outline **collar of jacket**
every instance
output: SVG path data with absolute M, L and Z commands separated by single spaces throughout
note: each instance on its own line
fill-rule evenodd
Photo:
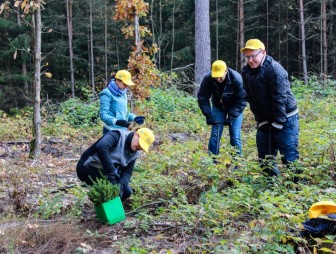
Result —
M 127 137 L 125 143 L 125 148 L 126 148 L 132 152 L 135 152 L 133 151 L 132 151 L 131 147 L 132 139 L 134 135 L 134 132 L 131 132 Z

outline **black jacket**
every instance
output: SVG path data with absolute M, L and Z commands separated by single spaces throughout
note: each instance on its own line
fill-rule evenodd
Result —
M 104 135 L 97 141 L 86 150 L 82 155 L 77 167 L 81 167 L 93 156 L 97 155 L 103 168 L 103 173 L 108 174 L 114 172 L 117 170 L 121 177 L 120 182 L 121 180 L 129 182 L 132 174 L 136 159 L 140 153 L 132 151 L 131 146 L 132 138 L 134 134 L 132 132 L 124 131 L 122 132 L 128 133 L 125 143 L 124 149 L 120 150 L 118 146 L 121 135 L 122 130 L 111 130 Z M 119 164 L 112 160 L 111 156 L 111 151 L 115 150 L 116 148 L 120 154 L 120 157 L 126 156 L 129 157 L 134 157 L 134 159 L 124 166 Z M 131 156 L 135 154 L 137 156 Z
M 207 116 L 211 115 L 211 111 L 210 98 L 213 106 L 217 108 L 221 108 L 230 115 L 228 117 L 234 118 L 238 117 L 243 111 L 246 106 L 245 96 L 245 92 L 243 88 L 243 84 L 241 75 L 237 72 L 229 68 L 228 67 L 228 72 L 223 83 L 218 83 L 215 79 L 211 77 L 211 73 L 207 74 L 203 79 L 197 96 L 198 98 L 198 103 L 201 110 L 204 115 Z
M 244 88 L 246 92 L 246 98 L 254 115 L 256 121 L 260 122 L 265 121 L 272 123 L 274 122 L 282 125 L 286 120 L 286 115 L 297 110 L 297 105 L 296 100 L 290 88 L 287 71 L 277 62 L 270 56 L 266 56 L 265 60 L 259 68 L 255 69 L 251 69 L 248 65 L 244 66 L 242 73 L 244 84 Z

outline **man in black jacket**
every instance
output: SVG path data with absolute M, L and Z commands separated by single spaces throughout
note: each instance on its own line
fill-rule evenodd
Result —
M 86 150 L 78 161 L 76 171 L 80 180 L 90 185 L 93 184 L 90 177 L 95 181 L 98 178 L 105 177 L 113 184 L 119 184 L 120 188 L 120 196 L 121 200 L 125 200 L 132 194 L 132 190 L 129 184 L 132 174 L 136 159 L 140 156 L 142 149 L 148 154 L 148 149 L 155 139 L 153 132 L 147 128 L 140 128 L 135 131 L 130 131 L 119 129 L 112 130 L 108 132 Z
M 245 55 L 245 65 L 242 71 L 242 75 L 244 83 L 244 88 L 246 92 L 246 98 L 254 115 L 257 125 L 256 142 L 261 166 L 270 176 L 277 175 L 280 173 L 274 160 L 279 150 L 281 154 L 283 163 L 289 166 L 298 159 L 299 155 L 298 149 L 299 127 L 299 118 L 296 100 L 291 90 L 287 72 L 282 66 L 266 53 L 264 44 L 259 39 L 249 39 L 241 50 Z
M 207 124 L 212 126 L 208 147 L 209 152 L 214 155 L 219 155 L 220 141 L 223 131 L 224 125 L 229 126 L 230 144 L 236 148 L 238 154 L 242 154 L 241 130 L 243 118 L 243 111 L 246 106 L 245 95 L 241 75 L 237 72 L 227 67 L 225 62 L 221 60 L 217 60 L 212 65 L 211 73 L 207 74 L 202 80 L 198 94 L 198 103 L 203 115 L 205 115 Z

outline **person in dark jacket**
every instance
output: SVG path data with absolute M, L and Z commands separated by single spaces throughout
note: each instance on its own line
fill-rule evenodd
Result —
M 249 39 L 241 50 L 245 56 L 245 65 L 242 71 L 242 75 L 244 83 L 244 88 L 246 92 L 246 98 L 254 115 L 257 125 L 256 141 L 257 145 L 259 159 L 261 163 L 261 167 L 271 176 L 280 174 L 278 167 L 274 160 L 279 150 L 282 156 L 282 162 L 288 166 L 292 165 L 299 157 L 298 147 L 299 131 L 299 120 L 297 104 L 296 100 L 291 90 L 287 72 L 281 65 L 270 56 L 266 54 L 265 46 L 259 39 Z
M 153 132 L 147 128 L 140 128 L 135 131 L 131 131 L 119 129 L 111 130 L 104 135 L 86 150 L 82 155 L 77 164 L 76 171 L 79 179 L 89 185 L 93 184 L 91 177 L 94 182 L 98 178 L 106 177 L 112 184 L 119 184 L 120 188 L 120 193 L 119 193 L 121 200 L 125 200 L 132 194 L 132 190 L 129 184 L 131 179 L 134 165 L 142 150 L 148 153 L 149 148 L 155 139 Z
M 221 60 L 218 60 L 214 62 L 213 61 L 211 73 L 207 74 L 202 80 L 198 94 L 198 103 L 201 110 L 206 119 L 207 124 L 212 126 L 208 147 L 209 153 L 215 155 L 219 155 L 220 141 L 224 126 L 229 126 L 230 144 L 236 148 L 238 154 L 242 154 L 241 130 L 243 118 L 243 111 L 246 106 L 245 93 L 241 76 L 239 73 L 227 67 L 225 62 Z

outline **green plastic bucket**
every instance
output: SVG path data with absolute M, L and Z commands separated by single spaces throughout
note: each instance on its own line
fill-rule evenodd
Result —
M 112 225 L 125 219 L 125 213 L 120 197 L 117 197 L 100 205 L 95 207 L 96 214 L 98 219 Z

